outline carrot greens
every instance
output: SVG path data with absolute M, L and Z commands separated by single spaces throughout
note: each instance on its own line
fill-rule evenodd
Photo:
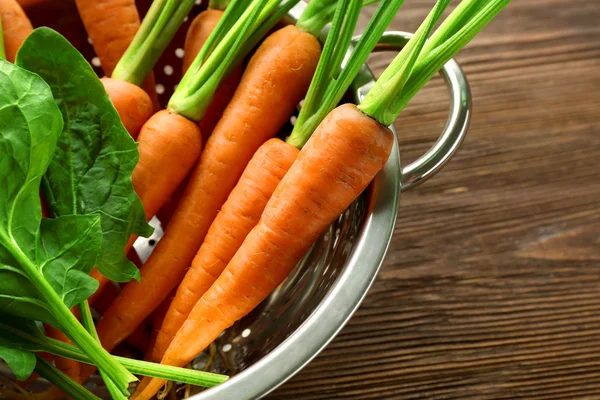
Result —
M 146 78 L 161 55 L 181 25 L 195 3 L 195 0 L 154 0 L 137 33 L 132 42 L 113 71 L 112 77 L 121 80 L 140 86 Z
M 390 125 L 413 97 L 440 69 L 487 25 L 511 0 L 463 0 L 441 24 L 428 41 L 422 44 L 425 23 L 394 60 L 359 106 L 361 110 L 383 124 Z M 408 61 L 411 68 L 405 67 Z M 389 87 L 396 87 L 392 91 Z
M 426 40 L 443 12 L 449 3 L 449 0 L 439 0 L 422 24 L 418 29 L 415 34 L 377 81 L 366 97 L 361 103 L 359 108 L 364 112 L 386 126 L 391 125 L 394 121 L 399 113 L 399 107 L 396 103 L 396 94 L 401 92 L 411 74 L 416 61 L 422 50 Z
M 225 10 L 227 7 L 229 3 L 229 0 L 210 0 L 209 3 L 209 8 L 217 10 Z
M 331 41 L 327 40 L 319 65 L 293 130 L 286 142 L 301 149 L 317 127 L 329 112 L 336 107 L 379 40 L 385 30 L 405 0 L 383 0 L 375 12 L 363 34 L 347 60 L 343 63 L 347 51 L 350 45 L 352 32 L 358 16 L 344 10 L 335 16 L 328 37 L 332 37 Z
M 423 52 L 416 65 L 402 92 L 398 94 L 396 102 L 400 112 L 423 86 L 453 57 L 469 42 L 505 7 L 509 4 L 511 0 L 463 0 L 463 3 L 474 3 L 470 8 L 461 8 L 457 7 L 439 27 L 437 31 L 444 32 L 435 42 L 435 48 L 427 52 Z M 462 12 L 466 13 L 469 18 L 463 17 Z M 456 24 L 455 20 L 461 20 L 460 25 Z M 431 39 L 437 38 L 435 32 Z M 428 49 L 427 42 L 424 49 Z

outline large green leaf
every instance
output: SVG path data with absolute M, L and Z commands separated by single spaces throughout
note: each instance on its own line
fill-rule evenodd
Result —
M 48 28 L 39 28 L 34 31 L 22 45 L 17 58 L 18 65 L 41 76 L 50 86 L 65 121 L 65 125 L 43 183 L 44 196 L 54 215 L 85 214 L 100 214 L 103 234 L 102 250 L 97 262 L 98 269 L 107 277 L 116 281 L 127 281 L 140 276 L 137 268 L 127 259 L 124 248 L 132 234 L 149 237 L 153 229 L 147 224 L 142 204 L 133 188 L 131 177 L 139 156 L 136 143 L 126 131 L 102 84 L 86 60 L 63 36 Z
M 81 302 L 96 289 L 93 279 L 87 276 L 97 257 L 102 240 L 99 215 L 63 216 L 54 221 L 42 221 L 39 193 L 41 180 L 50 162 L 63 127 L 62 116 L 53 98 L 50 87 L 37 75 L 0 59 L 0 186 L 5 190 L 0 190 L 0 312 L 8 312 L 27 318 L 40 320 L 58 327 L 82 349 L 109 377 L 121 391 L 126 391 L 128 384 L 137 379 L 112 358 L 90 334 L 80 324 L 70 311 L 69 306 Z
M 52 290 L 70 307 L 86 299 L 95 290 L 97 283 L 88 275 L 95 262 L 100 246 L 102 235 L 98 216 L 67 216 L 52 220 L 42 220 L 39 193 L 40 182 L 49 163 L 62 127 L 62 117 L 54 101 L 49 87 L 36 75 L 2 60 L 0 66 L 0 122 L 0 184 L 3 189 L 0 193 L 0 311 L 28 317 L 60 326 L 50 311 L 52 306 L 47 297 L 48 290 Z

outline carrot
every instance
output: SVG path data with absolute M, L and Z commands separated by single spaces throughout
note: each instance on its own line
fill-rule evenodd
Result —
M 233 0 L 218 25 L 175 92 L 170 102 L 170 110 L 163 113 L 182 119 L 188 118 L 188 123 L 198 129 L 196 124 L 202 117 L 219 84 L 230 69 L 244 55 L 238 50 L 249 51 L 246 45 L 257 31 L 265 28 L 272 12 L 279 16 L 280 9 L 288 9 L 296 3 L 285 4 L 278 9 L 279 0 L 254 0 L 248 5 L 244 0 Z M 126 337 L 155 310 L 182 278 L 185 268 L 171 269 L 171 260 L 177 261 L 178 254 L 174 254 L 173 259 L 169 259 L 167 263 L 160 266 L 154 262 L 149 270 L 146 263 L 141 270 L 141 282 L 130 282 L 124 289 L 100 321 L 97 328 L 101 341 L 105 348 L 112 349 Z M 189 238 L 185 237 L 174 247 L 181 248 L 190 248 Z M 177 164 L 183 155 L 179 154 L 168 161 L 172 164 Z M 157 190 L 152 186 L 158 183 L 149 181 L 147 187 L 148 191 Z M 165 240 L 170 241 L 169 237 L 163 237 L 154 252 L 158 249 Z M 296 71 L 287 76 L 302 76 L 303 72 Z M 192 249 L 188 264 L 200 245 Z M 239 14 L 237 21 L 226 16 Z M 142 129 L 139 141 L 146 132 Z M 145 127 L 154 122 L 151 118 Z M 163 169 L 167 168 L 162 164 L 157 164 Z M 171 126 L 163 128 L 173 130 Z M 157 187 L 164 189 L 164 184 Z M 177 138 L 182 135 L 172 135 Z
M 271 139 L 260 147 L 253 157 L 212 224 L 204 241 L 179 287 L 158 334 L 151 361 L 160 362 L 162 355 L 185 320 L 196 302 L 205 291 L 209 289 L 238 249 L 248 233 L 257 223 L 268 200 L 278 184 L 295 160 L 299 150 L 278 139 Z
M 14 63 L 17 52 L 25 38 L 33 31 L 33 27 L 25 13 L 19 4 L 16 0 L 0 0 L 0 15 L 2 28 L 4 48 L 5 57 L 7 61 Z
M 420 28 L 380 78 L 360 105 L 345 104 L 332 110 L 308 139 L 291 168 L 282 180 L 267 204 L 259 222 L 252 230 L 220 276 L 198 301 L 166 351 L 161 362 L 167 365 L 185 365 L 194 358 L 224 330 L 249 313 L 283 281 L 314 242 L 327 228 L 365 189 L 385 164 L 391 152 L 394 140 L 392 132 L 386 127 L 393 122 L 410 97 L 491 20 L 510 0 L 481 0 L 469 16 L 463 19 L 464 8 L 459 8 L 440 26 L 441 34 L 434 37 L 427 48 L 424 43 L 450 0 L 439 0 Z M 158 391 L 165 381 L 157 379 L 144 379 L 132 399 L 148 399 Z M 326 97 L 337 96 L 339 91 L 325 93 Z M 463 27 L 454 26 L 455 20 L 462 20 Z M 326 100 L 321 103 L 326 109 L 329 105 Z M 340 84 L 334 84 L 335 90 L 340 88 Z
M 166 229 L 173 216 L 186 188 L 189 181 L 189 174 L 169 198 L 157 213 L 157 217 L 160 221 L 164 231 Z
M 96 54 L 100 60 L 102 68 L 106 75 L 110 77 L 119 61 L 133 40 L 140 26 L 140 17 L 134 0 L 75 0 L 80 16 L 93 45 Z M 150 72 L 144 85 L 144 89 L 154 105 L 158 107 L 158 98 L 156 93 L 154 77 Z
M 262 145 L 251 160 L 231 194 L 212 224 L 200 249 L 195 257 L 178 290 L 158 334 L 151 360 L 159 363 L 162 358 L 162 354 L 179 328 L 183 323 L 195 303 L 217 278 L 240 246 L 247 234 L 257 223 L 267 202 L 275 188 L 294 161 L 299 150 L 277 139 L 271 139 Z
M 152 352 L 159 334 L 161 327 L 174 298 L 177 290 L 173 290 L 170 294 L 159 306 L 153 313 L 150 317 L 151 323 L 152 331 L 147 349 L 144 359 L 150 361 L 152 358 Z
M 139 161 L 133 172 L 132 179 L 135 190 L 142 202 L 147 218 L 151 219 L 168 198 L 188 174 L 198 158 L 202 149 L 201 133 L 196 123 L 169 111 L 163 110 L 151 117 L 141 130 L 138 141 Z M 99 288 L 89 301 L 92 305 L 109 280 L 101 275 L 95 268 L 90 275 L 100 282 Z M 135 238 L 132 238 L 125 249 L 126 253 L 132 248 Z
M 154 114 L 154 107 L 151 99 L 143 89 L 131 83 L 121 80 L 104 77 L 101 80 L 108 95 L 111 101 L 118 113 L 124 126 L 134 139 L 137 137 L 143 125 Z

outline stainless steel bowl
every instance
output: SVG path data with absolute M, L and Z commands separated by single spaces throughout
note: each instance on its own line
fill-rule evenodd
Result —
M 398 211 L 400 193 L 423 182 L 439 171 L 457 150 L 466 134 L 470 117 L 470 91 L 466 78 L 457 63 L 453 59 L 444 68 L 441 73 L 447 85 L 451 100 L 451 109 L 446 127 L 438 140 L 429 151 L 412 164 L 402 167 L 397 142 L 387 163 L 364 194 L 351 206 L 315 245 L 284 283 L 256 310 L 224 333 L 217 341 L 219 359 L 216 370 L 230 374 L 233 378 L 221 385 L 191 397 L 195 400 L 257 399 L 272 391 L 296 373 L 319 353 L 338 333 L 360 304 L 379 271 L 391 239 Z M 365 66 L 351 87 L 355 102 L 362 100 L 374 82 L 372 72 Z M 386 32 L 376 51 L 398 51 L 406 42 L 411 34 L 401 32 Z M 302 2 L 290 12 L 289 18 L 293 23 L 299 16 L 306 4 Z

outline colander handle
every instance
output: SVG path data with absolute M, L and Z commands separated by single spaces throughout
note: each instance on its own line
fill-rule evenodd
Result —
M 456 61 L 452 58 L 443 68 L 440 72 L 447 86 L 450 96 L 450 111 L 448 120 L 443 132 L 435 144 L 423 155 L 415 161 L 401 169 L 401 191 L 405 191 L 422 183 L 439 172 L 452 157 L 460 146 L 468 130 L 471 114 L 471 94 L 468 82 L 464 73 Z M 374 51 L 378 52 L 387 51 L 400 51 L 413 34 L 399 31 L 386 31 Z M 359 38 L 355 37 L 355 41 Z

